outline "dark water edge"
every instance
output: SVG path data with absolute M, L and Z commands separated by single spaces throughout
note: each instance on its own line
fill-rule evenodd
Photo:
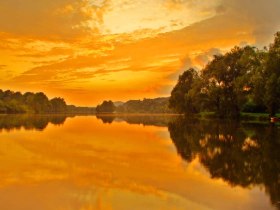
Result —
M 274 124 L 250 123 L 234 121 L 211 121 L 191 120 L 180 118 L 168 124 L 168 127 L 171 138 L 176 147 L 178 152 L 182 158 L 189 162 L 198 156 L 200 161 L 210 173 L 213 178 L 221 178 L 232 186 L 240 186 L 245 188 L 258 185 L 264 185 L 266 192 L 269 196 L 273 205 L 280 209 L 279 201 L 280 197 L 280 128 Z
M 223 124 L 239 124 L 246 125 L 251 124 L 267 126 L 280 126 L 280 122 L 271 123 L 268 117 L 264 114 L 243 114 L 243 117 L 239 119 L 220 119 L 215 117 L 211 114 L 200 114 L 187 116 L 180 114 L 145 114 L 141 113 L 137 114 L 131 113 L 126 114 L 124 113 L 116 113 L 112 114 L 0 114 L 0 130 L 5 130 L 7 131 L 15 129 L 38 130 L 44 130 L 49 123 L 56 125 L 63 125 L 67 118 L 72 118 L 82 116 L 90 116 L 95 117 L 105 123 L 111 124 L 109 123 L 124 121 L 129 124 L 150 125 L 165 127 L 167 127 L 169 123 L 177 119 L 184 119 L 185 121 L 194 122 L 200 121 L 202 122 L 209 123 L 213 122 Z

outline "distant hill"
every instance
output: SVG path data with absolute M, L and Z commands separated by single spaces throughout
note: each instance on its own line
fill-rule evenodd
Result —
M 118 106 L 117 105 L 116 111 L 119 113 L 171 113 L 171 111 L 168 107 L 169 99 L 169 97 L 162 97 L 160 98 L 151 99 L 135 100 L 130 100 Z

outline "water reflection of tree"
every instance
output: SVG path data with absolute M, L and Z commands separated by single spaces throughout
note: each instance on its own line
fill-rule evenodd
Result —
M 101 115 L 97 114 L 96 117 L 96 118 L 101 120 L 104 124 L 108 124 L 106 123 L 110 124 L 115 120 L 115 116 L 113 115 Z
M 138 114 L 132 115 L 115 115 L 97 114 L 96 117 L 97 119 L 101 119 L 103 123 L 111 123 L 114 121 L 124 121 L 128 123 L 129 124 L 137 124 L 146 126 L 147 125 L 161 126 L 166 127 L 171 120 L 177 116 L 173 115 L 136 115 Z
M 202 121 L 194 120 L 190 121 L 180 118 L 175 121 L 169 123 L 169 132 L 178 152 L 185 160 L 190 161 L 198 156 L 201 162 L 208 170 L 213 178 L 221 178 L 233 186 L 249 187 L 256 185 L 264 185 L 266 191 L 270 196 L 272 203 L 280 209 L 279 203 L 280 199 L 280 135 L 278 127 L 269 125 L 251 124 L 242 124 L 235 122 L 207 121 Z
M 47 126 L 50 122 L 51 123 L 55 125 L 59 125 L 64 123 L 66 119 L 66 116 L 62 115 L 0 115 L 0 131 L 4 130 L 9 131 L 16 129 L 20 129 L 23 128 L 26 130 L 44 130 Z

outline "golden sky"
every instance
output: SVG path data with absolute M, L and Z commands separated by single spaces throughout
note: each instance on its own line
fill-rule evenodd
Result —
M 262 47 L 272 41 L 274 33 L 280 29 L 280 0 L 274 0 L 170 0 L 42 0 L 38 1 L 30 0 L 9 0 L 0 2 L 0 88 L 24 91 L 43 91 L 50 97 L 61 96 L 70 104 L 93 106 L 106 99 L 119 100 L 140 99 L 153 97 L 168 96 L 180 73 L 189 66 L 202 67 L 215 54 L 221 53 L 236 45 L 251 44 Z

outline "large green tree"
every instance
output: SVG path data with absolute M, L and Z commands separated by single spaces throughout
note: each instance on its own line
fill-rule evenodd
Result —
M 213 60 L 203 69 L 203 77 L 205 86 L 205 90 L 207 93 L 209 104 L 209 106 L 213 105 L 218 116 L 223 117 L 238 117 L 242 107 L 245 102 L 251 88 L 249 83 L 248 76 L 251 72 L 250 65 L 252 65 L 250 58 L 254 51 L 251 47 L 246 47 L 242 48 L 238 47 L 234 47 L 232 50 L 224 55 L 215 56 Z
M 268 52 L 266 49 L 260 50 L 255 47 L 245 46 L 247 47 L 235 47 L 228 52 L 222 55 L 215 55 L 213 59 L 199 73 L 192 68 L 185 71 L 179 78 L 177 83 L 171 93 L 169 104 L 172 109 L 179 113 L 195 113 L 201 111 L 214 111 L 216 115 L 222 118 L 228 117 L 233 118 L 239 117 L 241 111 L 248 112 L 262 112 L 269 111 L 270 115 L 274 116 L 280 107 L 280 33 L 277 33 L 274 42 L 270 47 Z
M 260 50 L 256 48 L 251 48 L 251 51 L 248 51 L 248 55 L 247 53 L 240 61 L 244 63 L 246 71 L 243 77 L 246 81 L 247 84 L 246 84 L 249 91 L 247 96 L 246 101 L 242 108 L 242 111 L 249 112 L 265 112 L 266 110 L 265 104 L 264 102 L 265 88 L 264 90 L 265 84 L 265 64 L 267 60 L 268 55 L 267 50 Z
M 274 42 L 270 45 L 266 65 L 265 80 L 266 78 L 265 89 L 265 97 L 264 97 L 267 108 L 271 116 L 275 116 L 276 113 L 280 106 L 280 32 L 279 32 L 274 35 L 276 36 L 275 37 Z
M 200 91 L 200 87 L 201 81 L 197 71 L 195 69 L 191 68 L 187 70 L 181 75 L 180 74 L 178 81 L 176 85 L 173 89 L 171 93 L 171 96 L 169 100 L 169 107 L 180 113 L 195 113 L 199 111 L 198 103 Z

